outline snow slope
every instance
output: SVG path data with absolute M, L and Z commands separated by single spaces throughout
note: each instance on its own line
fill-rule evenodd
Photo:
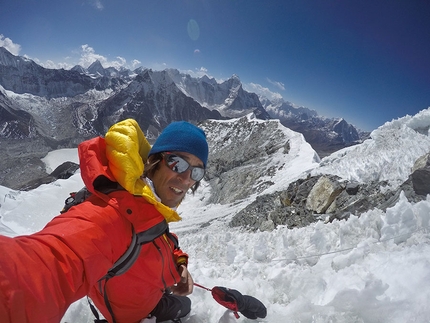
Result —
M 290 230 L 280 226 L 275 231 L 251 233 L 228 227 L 228 221 L 241 205 L 204 205 L 204 194 L 211 194 L 204 182 L 203 189 L 194 196 L 188 196 L 179 208 L 183 221 L 171 225 L 172 231 L 179 234 L 181 247 L 191 255 L 189 267 L 195 282 L 210 288 L 217 285 L 229 287 L 258 298 L 267 306 L 269 316 L 256 322 L 313 322 L 317 323 L 330 322 L 396 323 L 413 322 L 428 322 L 430 315 L 430 290 L 427 286 L 430 279 L 430 199 L 414 204 L 409 203 L 403 196 L 396 205 L 385 212 L 376 209 L 347 220 L 325 224 L 318 222 L 304 228 Z M 314 169 L 314 173 L 331 173 L 362 182 L 386 179 L 396 186 L 404 180 L 415 160 L 430 150 L 429 128 L 430 124 L 430 110 L 425 110 L 414 116 L 408 116 L 385 124 L 372 133 L 372 138 L 362 144 L 338 152 L 322 160 L 321 166 Z M 78 173 L 67 180 L 60 180 L 28 192 L 17 192 L 0 186 L 0 209 L 1 221 L 0 232 L 8 235 L 25 234 L 36 231 L 57 214 L 69 192 L 83 187 Z M 191 297 L 193 304 L 192 313 L 183 323 L 203 323 L 252 322 L 241 316 L 239 320 L 214 301 L 208 291 L 196 287 Z M 75 323 L 94 322 L 85 299 L 72 304 L 62 322 Z M 55 163 L 48 157 L 44 160 L 52 168 Z M 299 172 L 301 163 L 297 163 L 292 172 Z M 286 185 L 282 178 L 277 179 Z

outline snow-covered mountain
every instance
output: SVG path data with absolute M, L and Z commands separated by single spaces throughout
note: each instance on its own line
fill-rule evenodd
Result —
M 175 120 L 185 120 L 196 123 L 209 119 L 219 120 L 242 117 L 252 113 L 261 120 L 279 118 L 283 124 L 293 130 L 303 133 L 305 138 L 318 153 L 322 156 L 344 147 L 360 142 L 355 128 L 344 120 L 324 119 L 305 108 L 288 107 L 285 103 L 263 101 L 256 94 L 244 90 L 239 77 L 235 74 L 229 79 L 220 83 L 206 76 L 196 78 L 173 69 L 158 71 L 142 68 L 132 71 L 124 69 L 118 70 L 112 67 L 104 68 L 98 60 L 86 68 L 76 66 L 70 70 L 58 69 L 47 69 L 26 58 L 13 55 L 0 46 L 0 139 L 0 148 L 7 145 L 8 157 L 11 162 L 0 166 L 0 184 L 12 183 L 20 178 L 23 170 L 21 164 L 19 169 L 14 169 L 14 158 L 19 160 L 24 138 L 41 151 L 70 147 L 74 147 L 83 140 L 98 135 L 103 135 L 112 124 L 122 119 L 131 117 L 137 120 L 150 140 L 154 139 L 166 125 Z M 40 176 L 41 171 L 36 158 L 26 166 L 30 169 L 35 167 L 34 174 Z M 10 179 L 5 182 L 5 173 Z M 304 115 L 310 116 L 305 121 Z M 19 145 L 20 149 L 12 148 Z M 30 170 L 27 175 L 32 177 Z
M 324 157 L 344 147 L 354 145 L 364 140 L 368 137 L 368 133 L 357 130 L 354 126 L 348 123 L 342 118 L 327 118 L 319 116 L 316 111 L 303 107 L 298 107 L 293 104 L 282 99 L 269 100 L 263 97 L 260 100 L 271 118 L 278 118 L 284 126 L 303 134 L 306 140 L 311 143 L 314 149 L 318 151 L 320 157 Z
M 26 93 L 45 98 L 73 97 L 85 93 L 90 90 L 94 89 L 99 90 L 104 90 L 108 88 L 114 88 L 122 83 L 116 78 L 100 77 L 102 78 L 93 78 L 88 75 L 80 73 L 74 70 L 54 69 L 47 69 L 37 64 L 31 60 L 20 56 L 16 56 L 7 51 L 4 47 L 0 47 L 0 85 L 7 90 L 17 94 L 22 94 Z
M 119 78 L 129 82 L 136 73 L 136 71 L 132 71 L 128 69 L 121 67 L 119 70 L 113 67 L 104 68 L 99 60 L 95 60 L 87 69 L 79 65 L 74 66 L 71 70 L 76 71 L 81 74 L 85 74 L 95 78 L 105 77 L 110 78 Z
M 199 78 L 194 78 L 189 75 L 183 74 L 174 69 L 165 70 L 177 85 L 186 95 L 195 99 L 201 105 L 211 110 L 218 110 L 222 116 L 230 118 L 237 118 L 248 114 L 252 112 L 260 119 L 268 119 L 271 117 L 263 107 L 258 97 L 255 93 L 250 93 L 244 90 L 241 82 L 239 76 L 234 75 L 229 79 L 219 84 L 214 78 L 211 79 L 206 76 Z
M 36 120 L 40 120 L 40 127 L 36 127 L 36 133 L 44 137 L 48 137 L 54 141 L 80 136 L 84 138 L 89 134 L 94 135 L 103 134 L 108 126 L 126 116 L 141 119 L 145 132 L 152 126 L 152 131 L 155 135 L 172 121 L 181 119 L 196 122 L 211 118 L 220 119 L 241 116 L 253 112 L 260 118 L 269 118 L 255 94 L 244 91 L 238 77 L 234 76 L 221 84 L 206 77 L 195 79 L 176 70 L 154 71 L 140 67 L 134 71 L 124 70 L 119 71 L 112 67 L 104 68 L 98 60 L 86 69 L 80 66 L 76 66 L 70 70 L 59 70 L 45 69 L 28 59 L 13 55 L 4 48 L 0 48 L 0 83 L 6 96 L 10 97 L 15 109 L 30 113 Z M 7 133 L 1 133 L 2 137 L 6 137 Z M 198 90 L 204 87 L 204 91 Z
M 91 131 L 95 134 L 102 134 L 105 129 L 100 125 L 105 123 L 96 117 L 100 115 L 116 122 L 125 114 L 131 115 L 139 112 L 140 107 L 151 106 L 153 119 L 145 123 L 159 130 L 172 121 L 180 118 L 191 121 L 201 121 L 209 117 L 217 119 L 242 117 L 252 112 L 260 119 L 279 118 L 282 122 L 287 118 L 286 103 L 264 101 L 264 106 L 256 94 L 245 91 L 238 76 L 234 75 L 226 81 L 220 83 L 206 76 L 195 78 L 174 69 L 167 69 L 163 71 L 157 71 L 141 68 L 132 71 L 124 69 L 118 70 L 112 67 L 104 68 L 99 61 L 95 61 L 87 69 L 77 65 L 70 70 L 45 69 L 28 58 L 13 55 L 0 46 L 0 85 L 5 89 L 6 96 L 12 96 L 16 109 L 23 110 L 29 113 L 36 119 L 42 115 L 41 119 L 45 119 L 43 108 L 51 99 L 61 99 L 61 104 L 74 119 L 69 122 L 59 122 L 66 126 L 73 127 L 80 134 L 86 134 Z M 302 123 L 304 114 L 315 118 L 319 117 L 316 112 L 309 113 L 308 109 L 289 106 L 288 115 L 302 116 L 294 121 Z M 346 145 L 357 138 L 345 137 L 340 133 Z M 50 114 L 53 119 L 61 119 L 53 116 L 57 109 L 52 105 Z M 131 95 L 130 103 L 124 99 L 124 95 Z M 54 140 L 58 134 L 49 134 Z M 51 123 L 59 123 L 52 119 Z M 113 115 L 107 115 L 113 110 Z
M 163 128 L 175 120 L 185 120 L 196 123 L 208 119 L 224 119 L 217 110 L 210 110 L 202 106 L 191 97 L 186 95 L 177 85 L 170 76 L 167 71 L 154 71 L 150 69 L 144 69 L 124 88 L 114 93 L 108 98 L 93 105 L 88 105 L 79 107 L 80 114 L 88 116 L 91 115 L 92 124 L 94 125 L 94 133 L 105 133 L 110 126 L 120 120 L 131 117 L 137 120 L 149 139 L 156 138 Z

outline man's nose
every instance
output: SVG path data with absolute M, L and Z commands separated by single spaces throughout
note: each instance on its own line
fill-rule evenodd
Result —
M 178 174 L 180 178 L 181 178 L 184 183 L 191 184 L 194 182 L 191 178 L 191 170 L 189 169 L 188 168 L 185 172 L 179 173 Z

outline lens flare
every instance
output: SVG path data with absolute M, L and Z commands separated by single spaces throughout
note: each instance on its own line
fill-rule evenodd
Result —
M 199 26 L 197 22 L 195 21 L 196 20 L 190 19 L 187 25 L 187 31 L 189 36 L 192 40 L 196 40 L 199 38 L 200 32 Z

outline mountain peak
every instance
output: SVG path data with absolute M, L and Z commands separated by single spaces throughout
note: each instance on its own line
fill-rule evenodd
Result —
M 69 70 L 74 71 L 76 71 L 82 74 L 85 74 L 86 72 L 86 70 L 80 65 L 76 65 Z
M 89 68 L 94 67 L 101 67 L 99 66 L 103 67 L 100 61 L 98 59 L 96 60 L 91 64 L 90 64 Z
M 88 72 L 91 74 L 98 74 L 103 75 L 105 70 L 100 61 L 99 60 L 95 60 L 88 68 Z

